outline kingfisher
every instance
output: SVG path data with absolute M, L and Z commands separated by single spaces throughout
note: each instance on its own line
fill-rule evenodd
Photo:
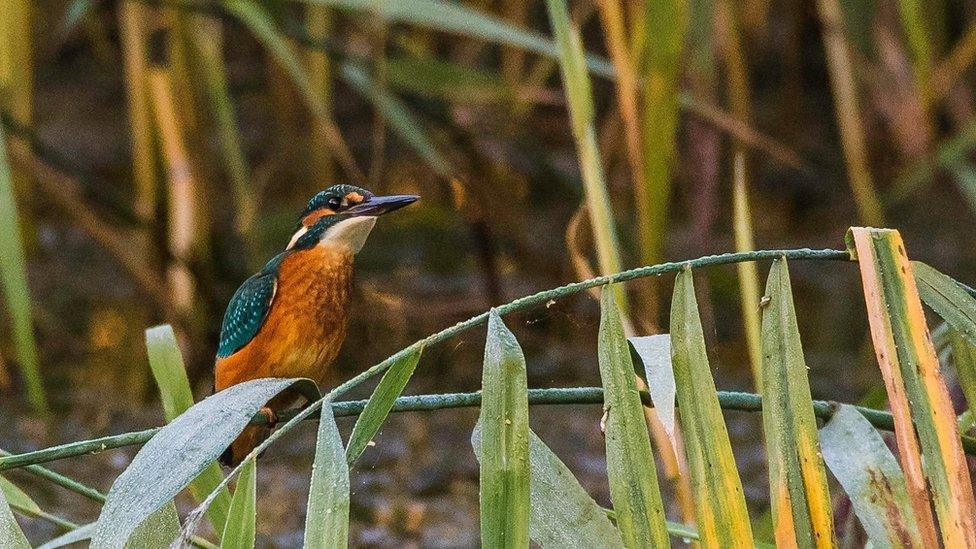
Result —
M 248 380 L 273 377 L 282 378 L 304 377 L 322 383 L 346 336 L 346 326 L 355 255 L 362 249 L 379 216 L 402 208 L 418 200 L 414 195 L 377 196 L 365 189 L 341 183 L 314 194 L 298 219 L 296 230 L 284 251 L 271 259 L 260 271 L 244 281 L 230 300 L 223 320 L 214 371 L 214 390 L 219 391 Z M 286 392 L 272 399 L 262 410 L 269 419 L 268 425 L 249 425 L 222 455 L 221 460 L 225 465 L 235 466 L 271 433 L 277 412 L 293 404 L 299 396 Z

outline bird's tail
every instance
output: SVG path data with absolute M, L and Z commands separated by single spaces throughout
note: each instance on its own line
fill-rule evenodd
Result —
M 255 447 L 268 438 L 271 432 L 271 428 L 266 425 L 248 425 L 237 438 L 224 452 L 220 457 L 220 461 L 224 466 L 234 467 L 241 463 L 244 459 Z

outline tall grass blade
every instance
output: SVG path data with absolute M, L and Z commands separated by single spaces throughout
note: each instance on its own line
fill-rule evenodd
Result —
M 665 515 L 658 484 L 647 426 L 636 384 L 633 365 L 623 326 L 614 288 L 606 286 L 601 292 L 601 319 L 598 340 L 598 353 L 601 378 L 605 393 L 605 431 L 608 477 L 617 526 L 625 547 L 667 547 L 669 543 L 665 522 Z
M 302 0 L 311 4 L 327 5 L 349 10 L 359 10 L 388 22 L 412 24 L 439 31 L 452 33 L 516 47 L 551 57 L 558 57 L 558 47 L 541 35 L 519 28 L 479 11 L 458 3 L 441 0 L 402 0 L 394 3 L 383 0 Z M 585 61 L 594 74 L 610 77 L 614 73 L 612 65 L 605 59 L 590 55 Z
M 642 122 L 644 182 L 635 188 L 638 240 L 641 262 L 646 265 L 658 262 L 663 255 L 667 216 L 672 187 L 672 173 L 675 163 L 675 147 L 679 118 L 678 86 L 680 73 L 680 64 L 688 21 L 687 0 L 650 0 L 645 2 L 642 31 L 645 55 L 638 73 L 643 83 L 643 103 Z
M 332 80 L 334 71 L 333 64 L 324 50 L 309 49 L 306 54 L 306 62 L 311 88 L 318 94 L 318 101 L 326 112 L 331 114 L 333 89 Z M 306 26 L 311 39 L 325 42 L 335 29 L 334 10 L 323 5 L 308 5 L 306 12 Z M 312 132 L 310 154 L 314 160 L 316 173 L 324 180 L 331 181 L 335 176 L 335 164 L 328 152 L 331 147 L 327 140 L 325 127 Z
M 924 107 L 928 108 L 932 99 L 931 79 L 932 69 L 932 56 L 928 33 L 925 27 L 925 14 L 927 3 L 916 0 L 898 0 L 898 6 L 903 28 L 906 36 L 911 54 L 913 69 L 917 91 Z
M 150 367 L 159 390 L 167 422 L 172 421 L 192 406 L 194 402 L 182 355 L 172 327 L 167 324 L 146 330 L 145 337 Z M 219 484 L 223 477 L 219 465 L 213 463 L 204 469 L 201 473 L 190 485 L 190 490 L 195 500 L 199 503 Z M 216 532 L 222 532 L 226 523 L 231 496 L 229 491 L 224 488 L 208 510 L 208 516 Z
M 92 546 L 108 548 L 122 547 L 136 526 L 182 490 L 222 453 L 248 423 L 257 411 L 274 396 L 291 386 L 304 385 L 295 389 L 300 392 L 318 391 L 313 381 L 304 379 L 255 379 L 233 386 L 198 403 L 168 424 L 143 446 L 123 473 L 115 480 L 100 514 Z
M 941 317 L 957 332 L 973 345 L 976 345 L 976 300 L 954 279 L 920 261 L 912 261 L 911 266 L 914 273 L 919 295 L 923 302 Z
M 839 126 L 842 145 L 850 183 L 861 221 L 868 225 L 878 226 L 883 225 L 883 211 L 875 189 L 868 161 L 865 133 L 858 104 L 857 89 L 854 77 L 854 68 L 844 28 L 843 14 L 839 0 L 816 0 L 823 26 L 823 37 L 834 100 L 835 115 Z
M 785 258 L 774 261 L 769 274 L 765 294 L 769 301 L 764 307 L 762 321 L 763 423 L 767 448 L 771 504 L 777 545 L 782 547 L 825 548 L 834 546 L 831 501 L 819 447 L 816 421 L 794 306 L 787 262 Z
M 571 23 L 565 0 L 546 0 L 550 22 L 558 49 L 562 77 L 569 110 L 572 130 L 576 145 L 585 192 L 587 206 L 596 245 L 597 258 L 601 274 L 609 274 L 621 268 L 621 255 L 598 148 L 592 92 L 583 57 L 583 49 L 579 33 Z M 626 314 L 629 309 L 623 287 L 615 286 L 620 307 Z
M 528 407 L 525 357 L 515 337 L 504 324 L 496 311 L 492 310 L 489 316 L 484 360 L 482 388 L 483 396 L 479 421 L 482 426 L 483 444 L 480 462 L 480 501 L 482 546 L 492 548 L 511 548 L 528 547 L 529 537 L 530 482 Z
M 27 398 L 33 410 L 39 413 L 47 413 L 47 403 L 41 375 L 39 370 L 37 346 L 34 336 L 25 258 L 11 171 L 6 156 L 6 141 L 2 127 L 0 127 L 0 259 L 0 279 L 8 313 L 11 319 L 15 350 L 27 393 Z
M 907 257 L 902 239 L 897 231 L 883 229 L 851 228 L 848 235 L 851 251 L 858 261 L 875 350 L 885 383 L 895 424 L 895 432 L 902 465 L 908 480 L 914 510 L 926 545 L 935 546 L 935 529 L 929 509 L 928 490 L 930 486 L 944 544 L 948 547 L 976 547 L 976 509 L 968 467 L 961 445 L 955 416 L 928 331 L 911 264 Z
M 247 460 L 239 475 L 231 502 L 225 527 L 221 539 L 220 545 L 221 549 L 253 549 L 255 541 L 256 499 L 256 457 Z
M 671 312 L 672 361 L 676 384 L 679 419 L 684 437 L 692 482 L 697 504 L 697 523 L 703 547 L 752 547 L 753 538 L 743 492 L 709 365 L 694 287 L 692 270 L 687 267 L 676 276 Z
M 892 547 L 913 548 L 932 547 L 925 544 L 923 536 L 918 526 L 905 479 L 897 462 L 885 442 L 872 425 L 851 405 L 841 405 L 833 415 L 831 419 L 820 431 L 820 439 L 824 460 L 851 500 L 854 511 L 864 528 L 873 547 L 882 548 Z
M 584 489 L 569 469 L 535 433 L 529 430 L 530 488 L 530 516 L 529 533 L 531 540 L 543 549 L 579 548 L 584 549 L 624 549 L 620 535 L 603 510 Z M 482 455 L 482 426 L 479 421 L 472 433 L 472 444 L 475 454 L 480 460 Z
M 4 492 L 0 491 L 0 547 L 12 549 L 31 549 L 30 545 L 12 513 Z
M 332 411 L 331 402 L 326 402 L 321 408 L 314 461 L 310 486 L 305 525 L 304 549 L 345 549 L 348 545 L 350 484 L 349 471 L 341 438 Z
M 385 421 L 394 402 L 400 395 L 413 374 L 422 354 L 422 349 L 418 348 L 395 362 L 384 374 L 356 422 L 346 448 L 344 461 L 350 465 L 358 459 Z
M 759 310 L 760 303 L 758 270 L 755 262 L 743 262 L 736 265 L 738 273 L 740 289 L 741 308 L 754 384 L 758 391 L 762 392 L 764 376 L 762 369 L 762 346 Z M 733 208 L 733 228 L 736 251 L 743 252 L 755 249 L 748 193 L 748 184 L 746 179 L 745 154 L 740 148 L 734 155 Z
M 33 33 L 33 22 L 35 18 L 34 5 L 30 0 L 8 0 L 4 3 L 3 16 L 0 20 L 0 107 L 9 111 L 20 124 L 28 124 L 32 121 L 33 109 L 34 66 L 33 59 L 34 38 Z

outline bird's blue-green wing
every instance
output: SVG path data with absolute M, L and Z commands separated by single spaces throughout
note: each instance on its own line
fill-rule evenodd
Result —
M 222 358 L 228 357 L 243 347 L 255 337 L 263 325 L 271 308 L 277 285 L 277 270 L 266 268 L 246 280 L 237 290 L 229 303 L 223 320 L 217 357 Z

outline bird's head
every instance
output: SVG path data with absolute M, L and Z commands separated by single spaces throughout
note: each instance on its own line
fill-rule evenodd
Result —
M 365 189 L 347 184 L 341 184 L 332 186 L 314 195 L 299 217 L 296 230 L 287 249 L 307 249 L 316 246 L 332 247 L 346 250 L 354 254 L 362 248 L 378 216 L 394 211 L 415 202 L 420 197 L 412 195 L 377 196 Z

